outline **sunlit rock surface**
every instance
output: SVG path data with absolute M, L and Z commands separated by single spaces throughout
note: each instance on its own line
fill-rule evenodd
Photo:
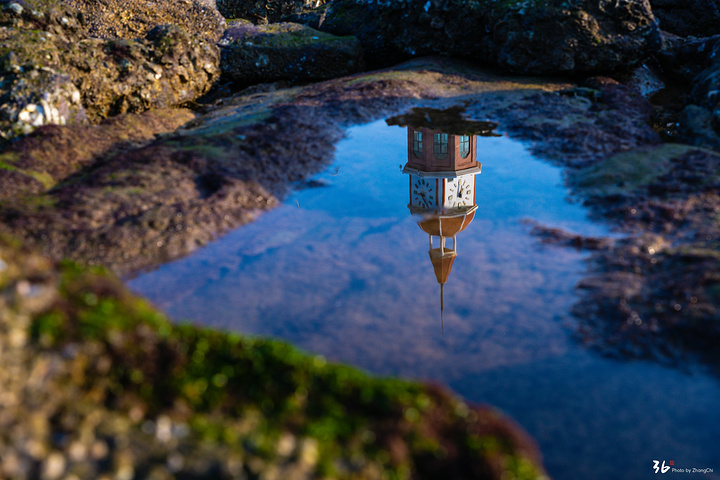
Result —
M 0 120 L 0 134 L 7 139 L 24 134 L 41 125 L 82 123 L 87 120 L 95 122 L 112 115 L 128 112 L 138 112 L 153 108 L 173 106 L 195 99 L 206 91 L 219 75 L 219 52 L 217 47 L 202 36 L 189 34 L 179 26 L 155 26 L 142 38 L 125 40 L 90 38 L 84 30 L 81 15 L 60 2 L 49 2 L 35 7 L 25 3 L 16 10 L 7 6 L 0 14 L 2 46 L 0 50 L 0 95 L 4 99 Z
M 90 37 L 132 39 L 145 37 L 150 30 L 159 25 L 176 25 L 181 27 L 191 35 L 205 38 L 210 42 L 218 41 L 224 30 L 225 20 L 216 8 L 214 0 L 199 0 L 148 2 L 138 0 L 63 0 L 65 4 L 71 7 L 82 19 L 83 29 Z

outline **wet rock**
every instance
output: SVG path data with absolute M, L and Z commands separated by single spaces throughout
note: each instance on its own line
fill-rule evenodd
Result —
M 567 246 L 582 250 L 603 250 L 611 247 L 614 243 L 612 239 L 601 237 L 591 237 L 575 234 L 562 229 L 546 226 L 533 221 L 526 221 L 525 223 L 531 226 L 531 234 L 539 237 L 542 243 L 546 244 Z M 582 282 L 588 281 L 584 278 Z
M 681 36 L 705 37 L 720 34 L 720 2 L 716 0 L 651 0 L 652 10 L 660 22 L 660 28 L 668 32 Z
M 573 312 L 578 319 L 578 336 L 586 344 L 610 356 L 622 358 L 649 358 L 665 364 L 693 369 L 697 361 L 717 375 L 718 353 L 714 346 L 720 336 L 720 317 L 718 313 L 718 246 L 705 243 L 673 245 L 665 238 L 646 234 L 620 241 L 612 249 L 596 254 L 593 258 L 596 274 L 582 281 L 583 299 L 573 307 Z
M 346 0 L 336 0 L 330 4 L 317 19 L 319 29 L 338 35 L 354 35 L 358 37 L 366 53 L 366 61 L 371 65 L 387 65 L 418 55 L 436 54 L 498 64 L 509 71 L 525 73 L 554 73 L 610 71 L 629 68 L 661 47 L 659 30 L 648 1 L 588 1 L 584 0 L 540 2 L 492 2 L 487 0 L 471 3 L 458 1 L 442 2 L 407 0 L 397 2 Z
M 692 95 L 696 102 L 707 109 L 712 117 L 713 127 L 716 133 L 720 134 L 720 38 L 717 37 L 708 54 L 708 66 L 696 77 L 693 88 Z
M 244 19 L 249 20 L 256 24 L 263 24 L 280 22 L 293 15 L 305 9 L 318 7 L 328 0 L 265 0 L 252 2 L 245 0 L 217 0 L 217 8 L 224 17 L 230 19 Z
M 709 109 L 693 105 L 688 105 L 681 113 L 679 117 L 679 130 L 682 137 L 688 143 L 698 146 L 703 146 L 715 149 L 720 151 L 720 130 L 718 116 L 713 114 Z
M 361 70 L 364 66 L 360 45 L 355 37 L 338 37 L 297 24 L 285 23 L 256 26 L 247 21 L 240 20 L 231 24 L 220 41 L 223 74 L 234 82 L 245 85 L 282 80 L 294 81 L 314 81 L 344 76 Z
M 0 475 L 10 480 L 45 478 L 245 478 L 318 478 L 330 471 L 339 478 L 382 479 L 400 470 L 417 479 L 434 479 L 440 473 L 463 479 L 546 478 L 535 444 L 520 428 L 491 408 L 469 406 L 440 387 L 396 380 L 372 378 L 354 369 L 328 363 L 321 357 L 304 354 L 281 342 L 245 338 L 184 325 L 174 325 L 144 301 L 128 292 L 117 278 L 100 269 L 84 269 L 67 262 L 56 264 L 4 239 L 0 241 L 0 379 Z

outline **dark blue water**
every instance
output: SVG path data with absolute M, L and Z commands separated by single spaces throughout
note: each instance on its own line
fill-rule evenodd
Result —
M 408 176 L 401 172 L 407 158 L 407 131 L 378 122 L 349 130 L 347 139 L 338 144 L 335 163 L 306 188 L 297 191 L 280 207 L 186 258 L 131 280 L 130 287 L 148 297 L 175 318 L 251 334 L 285 339 L 304 349 L 381 374 L 436 380 L 449 386 L 470 401 L 495 405 L 518 421 L 539 442 L 548 472 L 556 479 L 654 478 L 653 460 L 673 460 L 676 468 L 714 468 L 715 472 L 702 478 L 720 478 L 720 388 L 717 379 L 643 362 L 608 360 L 584 349 L 572 339 L 573 321 L 567 314 L 576 297 L 574 286 L 583 275 L 585 254 L 561 247 L 543 246 L 531 234 L 526 219 L 588 235 L 609 235 L 607 228 L 590 222 L 584 209 L 567 201 L 559 170 L 532 157 L 521 144 L 504 137 L 479 137 L 477 150 L 483 171 L 477 178 L 475 219 L 457 238 L 457 256 L 444 291 L 444 309 L 441 321 L 440 292 L 428 255 L 428 238 L 408 211 Z M 687 474 L 667 473 L 661 478 L 685 478 Z

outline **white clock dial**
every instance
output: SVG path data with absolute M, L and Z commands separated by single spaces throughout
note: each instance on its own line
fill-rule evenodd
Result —
M 472 179 L 464 178 L 449 179 L 446 186 L 446 205 L 451 207 L 470 206 L 474 204 L 474 187 Z
M 429 208 L 435 206 L 437 202 L 435 188 L 436 184 L 435 180 L 420 178 L 422 177 L 411 177 L 411 205 L 424 208 Z

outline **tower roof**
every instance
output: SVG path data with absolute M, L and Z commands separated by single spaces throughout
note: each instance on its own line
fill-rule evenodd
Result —
M 442 248 L 434 248 L 429 250 L 429 255 L 438 283 L 442 285 L 446 283 L 452 268 L 453 263 L 456 257 L 456 253 L 454 249 Z

